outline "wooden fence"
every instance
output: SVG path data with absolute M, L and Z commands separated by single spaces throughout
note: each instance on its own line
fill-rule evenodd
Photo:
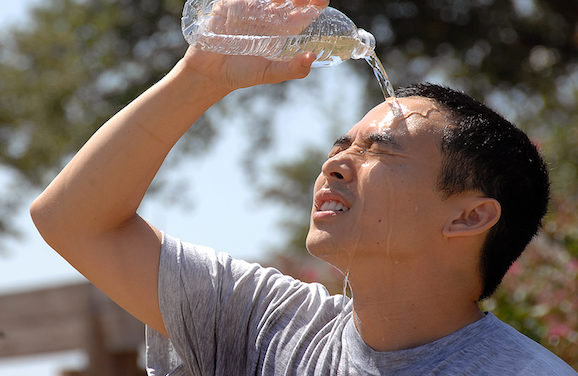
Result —
M 62 376 L 144 376 L 144 371 L 137 366 L 138 354 L 144 343 L 144 325 L 127 313 L 91 284 L 83 283 L 53 288 L 0 296 L 0 358 L 42 354 L 46 353 L 79 349 L 85 351 L 88 357 L 88 368 L 81 370 L 63 370 Z

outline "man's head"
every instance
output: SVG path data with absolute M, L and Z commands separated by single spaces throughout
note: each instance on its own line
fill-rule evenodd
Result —
M 491 294 L 512 262 L 516 259 L 536 232 L 547 206 L 548 182 L 546 168 L 535 148 L 523 133 L 492 111 L 465 95 L 442 87 L 426 84 L 399 90 L 398 99 L 385 102 L 371 111 L 343 137 L 338 139 L 315 185 L 315 198 L 307 244 L 310 252 L 344 270 L 363 262 L 370 266 L 386 261 L 403 271 L 403 266 L 416 265 L 416 259 L 428 268 L 461 273 L 464 265 L 452 265 L 453 258 L 471 258 L 467 270 L 480 267 L 482 297 Z M 444 250 L 446 238 L 457 237 L 472 239 L 476 236 L 476 256 L 447 254 Z
M 501 217 L 488 233 L 481 254 L 480 266 L 483 284 L 482 299 L 493 293 L 511 264 L 516 260 L 541 226 L 541 221 L 546 212 L 549 198 L 549 179 L 546 165 L 536 148 L 524 133 L 502 117 L 487 107 L 464 94 L 450 89 L 430 84 L 421 84 L 398 90 L 397 97 L 419 96 L 432 99 L 450 114 L 450 122 L 444 126 L 441 142 L 442 163 L 438 179 L 438 189 L 446 197 L 468 191 L 480 191 L 488 197 L 496 199 L 501 204 Z

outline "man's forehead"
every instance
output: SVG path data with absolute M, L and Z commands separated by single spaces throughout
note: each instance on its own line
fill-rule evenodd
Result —
M 367 113 L 361 121 L 354 126 L 348 134 L 361 131 L 364 133 L 368 132 L 375 133 L 392 133 L 398 135 L 402 135 L 412 131 L 440 129 L 446 121 L 446 116 L 435 102 L 427 98 L 419 97 L 408 97 L 406 98 L 391 98 L 377 106 Z

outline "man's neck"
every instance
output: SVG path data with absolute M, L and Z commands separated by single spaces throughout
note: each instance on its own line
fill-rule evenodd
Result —
M 450 287 L 446 282 L 406 269 L 397 276 L 390 270 L 380 274 L 382 280 L 366 278 L 358 279 L 351 275 L 355 325 L 362 338 L 369 346 L 378 351 L 392 351 L 410 348 L 429 343 L 450 334 L 484 317 L 476 303 L 470 296 L 469 289 L 458 286 Z

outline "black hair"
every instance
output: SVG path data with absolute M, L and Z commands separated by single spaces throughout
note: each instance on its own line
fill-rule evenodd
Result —
M 431 99 L 448 111 L 450 122 L 443 127 L 440 147 L 442 159 L 437 185 L 444 198 L 466 191 L 480 191 L 488 197 L 496 199 L 501 204 L 501 217 L 488 233 L 481 251 L 480 268 L 482 287 L 481 300 L 493 294 L 512 263 L 518 258 L 542 225 L 542 219 L 547 210 L 549 198 L 549 180 L 547 167 L 535 146 L 525 133 L 488 107 L 465 94 L 449 88 L 428 83 L 400 88 L 396 93 L 397 97 L 419 96 Z

